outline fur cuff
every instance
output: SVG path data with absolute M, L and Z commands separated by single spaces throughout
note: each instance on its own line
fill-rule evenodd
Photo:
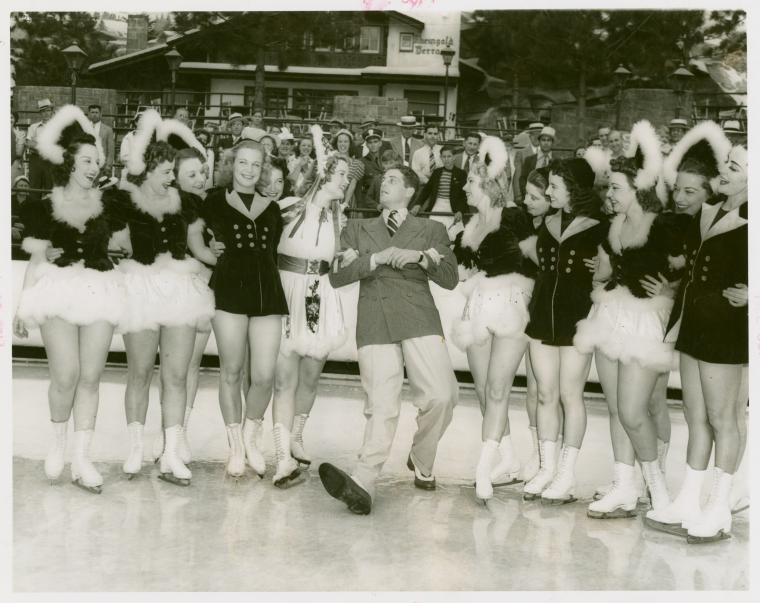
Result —
M 22 242 L 22 250 L 32 256 L 37 255 L 44 254 L 47 248 L 51 246 L 52 244 L 50 240 L 44 240 L 32 237 L 25 237 Z

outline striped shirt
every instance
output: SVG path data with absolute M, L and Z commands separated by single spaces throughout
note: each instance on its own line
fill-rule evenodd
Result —
M 440 179 L 439 183 L 436 197 L 439 199 L 450 199 L 451 191 L 452 171 L 447 169 L 443 168 Z

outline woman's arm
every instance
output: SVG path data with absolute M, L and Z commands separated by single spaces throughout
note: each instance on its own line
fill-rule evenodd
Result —
M 213 239 L 208 247 L 205 243 L 203 233 L 205 226 L 205 222 L 201 219 L 199 219 L 188 226 L 187 244 L 193 256 L 204 263 L 210 265 L 216 265 L 218 258 L 224 250 L 224 244 Z

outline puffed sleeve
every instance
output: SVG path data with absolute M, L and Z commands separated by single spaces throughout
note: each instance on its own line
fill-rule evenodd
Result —
M 179 193 L 181 204 L 181 213 L 184 220 L 188 225 L 192 224 L 202 217 L 200 215 L 202 199 L 198 196 L 194 194 L 180 190 Z
M 22 242 L 22 249 L 30 255 L 34 255 L 44 253 L 45 249 L 50 245 L 52 219 L 51 218 L 51 208 L 49 200 L 28 200 L 21 206 L 20 215 L 21 220 L 24 225 L 24 238 Z
M 462 245 L 462 241 L 463 231 L 457 234 L 453 244 L 453 251 L 458 264 L 459 265 L 469 269 L 473 267 L 475 263 L 475 252 L 470 248 Z
M 114 188 L 110 188 L 103 191 L 101 199 L 111 232 L 118 232 L 124 229 L 129 222 L 129 217 L 132 206 L 129 194 L 125 191 Z
M 224 242 L 224 231 L 222 221 L 220 215 L 220 205 L 225 202 L 225 190 L 222 186 L 209 190 L 206 197 L 200 204 L 198 215 L 204 221 L 206 225 L 213 233 L 216 240 L 220 242 Z
M 685 259 L 683 247 L 687 229 L 693 217 L 686 214 L 668 213 L 658 215 L 653 225 L 658 242 L 668 257 L 669 272 L 667 276 L 669 280 L 674 281 L 681 278 L 685 265 Z

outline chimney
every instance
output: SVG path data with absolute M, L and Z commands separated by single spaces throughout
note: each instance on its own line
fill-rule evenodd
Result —
M 127 31 L 127 42 L 126 53 L 129 54 L 147 48 L 148 44 L 148 27 L 149 25 L 148 16 L 144 14 L 128 14 Z

